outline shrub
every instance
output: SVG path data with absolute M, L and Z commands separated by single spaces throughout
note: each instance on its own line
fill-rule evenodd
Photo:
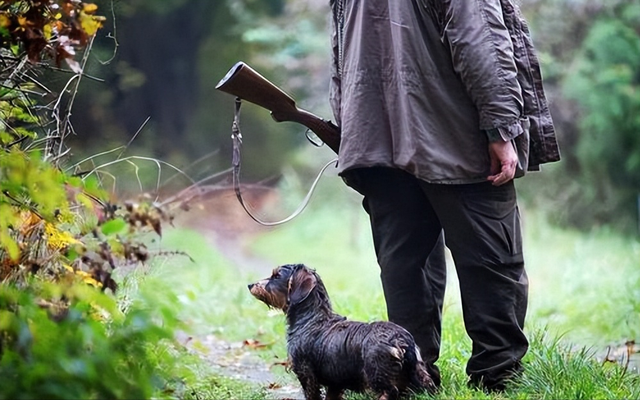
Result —
M 170 383 L 176 346 L 172 343 L 173 331 L 178 325 L 171 304 L 164 291 L 162 298 L 145 294 L 130 305 L 126 313 L 119 310 L 115 298 L 87 285 L 41 283 L 38 292 L 3 285 L 0 298 L 0 372 L 3 382 L 0 388 L 0 399 L 46 398 L 51 399 L 93 399 L 102 398 L 125 399 L 141 399 L 155 397 Z

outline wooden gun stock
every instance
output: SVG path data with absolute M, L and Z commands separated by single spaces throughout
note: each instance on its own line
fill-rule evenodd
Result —
M 338 155 L 340 140 L 340 128 L 331 122 L 297 107 L 294 99 L 286 93 L 243 62 L 238 62 L 230 69 L 222 80 L 216 85 L 216 89 L 223 91 L 262 107 L 270 111 L 272 117 L 276 122 L 289 121 L 300 123 L 312 131 Z

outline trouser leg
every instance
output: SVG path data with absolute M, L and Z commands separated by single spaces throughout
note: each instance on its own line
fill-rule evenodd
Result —
M 453 255 L 460 284 L 464 322 L 466 329 L 473 343 L 472 354 L 467 365 L 467 372 L 473 383 L 478 383 L 490 389 L 499 388 L 504 384 L 504 379 L 520 368 L 520 361 L 528 349 L 528 342 L 523 332 L 527 303 L 528 282 L 524 266 L 519 214 L 517 206 L 515 188 L 513 182 L 496 188 L 489 183 L 467 185 L 444 185 L 422 184 L 444 228 L 447 244 Z
M 439 358 L 442 307 L 446 280 L 446 267 L 440 223 L 415 177 L 403 171 L 386 168 L 368 168 L 349 172 L 346 178 L 347 183 L 364 195 L 363 205 L 370 217 L 374 244 L 381 272 L 381 277 L 389 320 L 399 324 L 412 333 L 420 349 L 424 360 L 434 374 L 438 372 L 433 363 Z

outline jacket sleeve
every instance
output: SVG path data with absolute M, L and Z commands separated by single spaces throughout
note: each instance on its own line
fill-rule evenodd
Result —
M 514 51 L 509 31 L 505 25 L 500 0 L 443 0 L 441 12 L 441 38 L 444 44 L 449 47 L 453 65 L 468 93 L 475 104 L 480 118 L 480 129 L 498 133 L 503 140 L 509 140 L 523 133 L 523 101 L 520 86 L 517 77 L 518 72 L 514 56 Z
M 339 29 L 338 23 L 336 19 L 336 14 L 335 9 L 332 9 L 331 28 L 331 46 L 332 50 L 331 65 L 331 77 L 329 91 L 329 97 L 330 105 L 332 109 L 334 117 L 338 126 L 341 126 L 341 89 L 340 66 L 341 61 L 340 58 L 340 46 L 342 45 L 339 41 L 338 29 Z M 335 7 L 335 2 L 332 2 L 332 7 Z

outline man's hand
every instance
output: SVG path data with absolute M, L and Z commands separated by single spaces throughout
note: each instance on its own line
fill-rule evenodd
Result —
M 489 152 L 491 164 L 491 175 L 486 178 L 495 186 L 500 186 L 510 181 L 514 178 L 518 162 L 518 158 L 514 147 L 511 141 L 503 141 L 501 140 L 489 143 Z

